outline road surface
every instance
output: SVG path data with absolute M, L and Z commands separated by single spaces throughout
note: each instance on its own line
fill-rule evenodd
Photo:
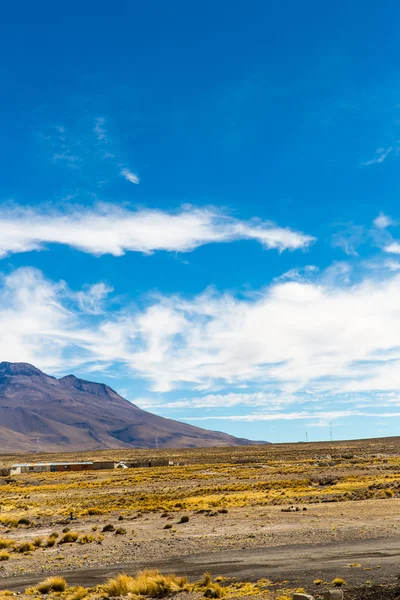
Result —
M 294 586 L 311 587 L 314 579 L 319 578 L 329 581 L 338 576 L 343 577 L 349 586 L 364 584 L 368 580 L 374 583 L 395 583 L 400 573 L 400 537 L 385 538 L 313 544 L 312 543 L 286 546 L 250 548 L 203 554 L 195 554 L 154 561 L 123 563 L 105 567 L 53 572 L 65 577 L 69 585 L 82 585 L 86 587 L 92 587 L 121 572 L 134 576 L 139 570 L 157 568 L 164 572 L 175 572 L 180 575 L 187 575 L 191 581 L 200 578 L 205 571 L 210 571 L 215 576 L 235 577 L 239 580 L 255 580 L 266 577 L 275 582 L 287 581 L 286 587 Z M 43 580 L 48 574 L 34 573 L 9 577 L 2 577 L 0 568 L 0 589 L 20 591 Z M 360 568 L 348 567 L 352 562 L 361 564 Z

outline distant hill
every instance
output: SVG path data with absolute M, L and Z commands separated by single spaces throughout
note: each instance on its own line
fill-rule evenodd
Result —
M 44 451 L 51 452 L 122 448 L 154 448 L 157 442 L 159 448 L 180 448 L 237 445 L 252 445 L 256 443 L 222 433 L 199 428 L 152 414 L 139 408 L 119 395 L 107 385 L 84 380 L 71 375 L 58 379 L 47 375 L 32 365 L 24 363 L 0 362 L 0 452 L 4 453 Z

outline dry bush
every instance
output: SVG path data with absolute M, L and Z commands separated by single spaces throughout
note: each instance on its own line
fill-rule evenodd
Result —
M 67 588 L 67 584 L 66 580 L 62 577 L 56 576 L 52 576 L 45 579 L 45 580 L 38 584 L 37 589 L 41 594 L 47 594 L 51 591 L 60 592 L 64 592 Z
M 79 542 L 82 544 L 85 544 L 94 542 L 96 539 L 96 537 L 92 534 L 84 534 L 79 538 Z
M 38 536 L 39 537 L 35 537 L 33 541 L 34 546 L 38 548 L 42 546 L 43 542 L 43 538 Z
M 88 595 L 88 590 L 82 587 L 83 586 L 78 586 L 78 587 L 74 589 L 72 594 L 73 595 L 69 596 L 69 600 L 81 600 Z
M 4 550 L 0 552 L 0 561 L 4 561 L 9 560 L 10 556 L 10 554 L 6 551 Z
M 115 531 L 115 528 L 113 524 L 107 524 L 103 527 L 102 531 L 104 532 L 108 532 Z
M 127 533 L 127 530 L 126 529 L 122 527 L 118 527 L 115 532 L 116 535 L 123 535 Z
M 56 543 L 56 539 L 55 538 L 50 536 L 47 541 L 46 544 L 47 547 L 54 547 Z
M 15 540 L 13 539 L 0 538 L 0 550 L 6 549 L 11 547 L 15 545 Z
M 88 509 L 84 514 L 86 514 L 90 516 L 102 515 L 103 514 L 103 510 L 96 506 Z
M 79 533 L 77 532 L 71 531 L 67 531 L 61 538 L 58 543 L 60 544 L 67 543 L 72 543 L 77 541 L 79 537 Z
M 157 570 L 140 572 L 136 577 L 130 577 L 125 574 L 121 574 L 110 580 L 105 584 L 104 590 L 109 597 L 125 596 L 131 594 L 158 598 L 189 589 L 188 582 L 186 577 L 177 577 L 175 574 L 163 575 Z
M 183 515 L 180 520 L 179 523 L 181 523 L 181 524 L 189 522 L 189 516 L 185 515 Z
M 35 546 L 30 542 L 22 542 L 15 547 L 16 552 L 23 553 L 31 552 L 35 550 Z

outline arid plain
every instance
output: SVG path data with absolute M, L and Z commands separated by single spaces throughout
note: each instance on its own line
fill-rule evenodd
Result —
M 151 596 L 183 592 L 186 598 L 207 596 L 285 598 L 295 589 L 303 589 L 315 595 L 332 586 L 333 579 L 345 589 L 346 597 L 378 597 L 381 589 L 387 596 L 397 589 L 398 568 L 396 562 L 400 553 L 400 437 L 374 440 L 181 450 L 88 452 L 76 454 L 0 456 L 0 468 L 27 461 L 126 459 L 163 456 L 174 462 L 174 466 L 60 473 L 33 473 L 0 478 L 0 589 L 28 593 L 30 597 L 47 593 L 76 600 L 80 597 L 107 597 L 124 594 Z M 38 590 L 38 583 L 55 574 L 64 577 L 67 583 L 53 589 L 50 584 Z M 137 572 L 150 569 L 178 575 L 159 583 L 160 575 L 147 573 L 138 584 Z M 112 582 L 118 573 L 128 573 L 128 584 L 113 588 Z

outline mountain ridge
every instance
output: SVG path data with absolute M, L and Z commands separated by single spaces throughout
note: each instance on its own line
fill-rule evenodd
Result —
M 166 448 L 176 448 L 231 445 L 250 445 L 261 443 L 231 436 L 225 433 L 207 430 L 156 415 L 141 409 L 121 396 L 107 384 L 94 382 L 79 378 L 72 374 L 59 378 L 48 375 L 29 363 L 0 362 L 0 452 L 35 452 L 39 450 L 49 452 L 133 448 Z

